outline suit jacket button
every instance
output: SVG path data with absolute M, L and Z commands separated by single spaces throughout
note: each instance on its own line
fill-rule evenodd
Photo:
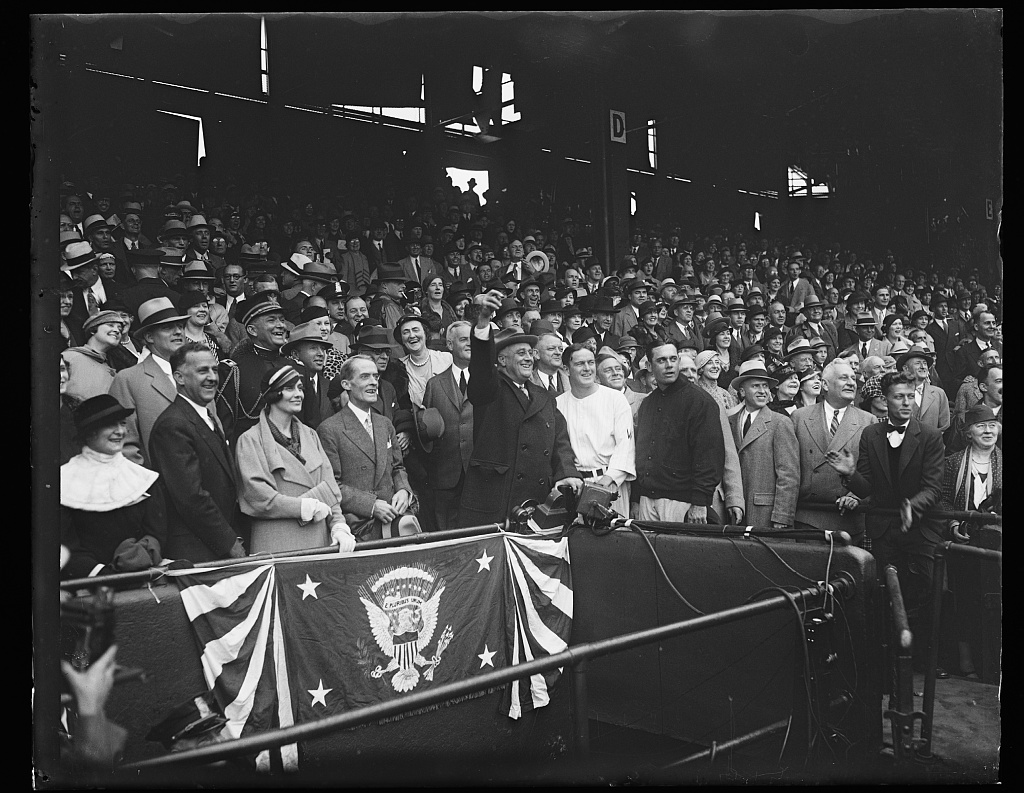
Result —
M 523 475 L 522 473 L 518 473 L 516 476 L 517 481 L 518 480 L 522 480 L 523 479 Z
M 546 428 L 550 428 L 551 426 L 550 422 L 546 422 L 545 424 Z
M 543 479 L 539 479 L 538 482 L 538 484 L 543 485 L 545 484 L 545 480 Z
M 526 444 L 522 444 L 521 446 L 521 450 L 523 451 L 527 451 L 528 449 L 528 445 Z
M 549 456 L 549 450 L 545 449 L 543 453 L 545 457 L 546 456 Z

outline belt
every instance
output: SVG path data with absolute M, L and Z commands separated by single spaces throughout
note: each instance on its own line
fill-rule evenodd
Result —
M 583 478 L 599 478 L 604 475 L 605 469 L 600 468 L 592 470 L 579 470 Z

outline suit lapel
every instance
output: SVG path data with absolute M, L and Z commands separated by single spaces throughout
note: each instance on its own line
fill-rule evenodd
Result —
M 391 454 L 390 443 L 390 435 L 384 417 L 376 416 L 371 416 L 371 420 L 374 433 L 375 461 L 378 471 L 384 472 L 389 464 Z
M 750 428 L 746 434 L 741 440 L 738 449 L 741 450 L 768 431 L 768 424 L 771 420 L 770 415 L 771 411 L 766 408 L 762 408 L 756 415 L 752 421 Z M 740 410 L 736 416 L 742 416 L 745 411 Z
M 879 463 L 884 475 L 889 482 L 895 484 L 889 464 L 889 445 L 887 440 L 887 436 L 884 430 L 884 426 L 880 425 L 880 429 L 877 432 L 876 440 L 873 445 L 874 451 L 880 459 Z
M 893 479 L 894 483 L 901 477 L 910 460 L 916 451 L 919 445 L 918 436 L 920 432 L 920 424 L 913 419 L 904 434 L 904 439 L 900 447 L 899 464 L 899 469 L 897 473 L 897 479 Z
M 860 425 L 859 421 L 851 406 L 849 406 L 835 434 L 828 446 L 828 450 L 839 449 L 845 446 L 855 433 Z
M 152 378 L 152 385 L 162 396 L 170 402 L 174 402 L 177 397 L 177 392 L 175 387 L 159 366 L 152 358 L 152 353 L 142 364 L 144 372 Z
M 465 399 L 461 392 L 456 386 L 450 371 L 449 376 L 443 377 L 440 384 L 442 390 L 458 411 L 461 411 L 462 404 Z
M 211 450 L 218 461 L 229 474 L 231 480 L 235 479 L 234 467 L 228 458 L 226 443 L 208 426 L 193 408 L 182 399 L 180 405 L 183 412 L 195 427 L 197 433 Z
M 375 455 L 365 429 L 358 421 L 354 413 L 346 406 L 343 410 L 343 430 L 355 446 L 372 461 L 375 461 Z M 376 427 L 375 415 L 371 413 L 371 422 L 374 429 L 374 443 L 378 434 Z
M 825 454 L 830 444 L 825 427 L 825 414 L 824 403 L 814 405 L 815 409 L 804 419 L 807 423 L 811 435 L 819 449 Z

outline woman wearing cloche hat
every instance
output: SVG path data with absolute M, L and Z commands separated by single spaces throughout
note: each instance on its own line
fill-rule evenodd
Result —
M 340 492 L 329 460 L 316 433 L 298 419 L 305 395 L 299 362 L 289 361 L 278 364 L 265 373 L 261 381 L 262 405 L 258 422 L 239 436 L 235 454 L 239 475 L 238 503 L 243 513 L 251 517 L 251 553 L 285 552 L 336 545 L 343 554 L 354 550 L 355 541 L 342 513 Z

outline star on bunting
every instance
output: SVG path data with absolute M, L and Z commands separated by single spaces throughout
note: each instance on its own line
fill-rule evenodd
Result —
M 323 687 L 322 679 L 319 679 L 318 688 L 313 690 L 307 690 L 309 694 L 313 696 L 311 706 L 315 706 L 318 702 L 326 708 L 326 694 L 330 693 L 333 689 Z
M 307 573 L 305 582 L 296 586 L 303 591 L 302 601 L 304 601 L 307 597 L 311 596 L 315 599 L 319 599 L 316 593 L 316 589 L 322 582 L 312 582 L 312 581 Z
M 484 549 L 481 557 L 475 560 L 479 565 L 478 573 L 486 569 L 490 572 L 490 564 L 494 557 L 487 554 L 486 549 Z
M 481 659 L 480 669 L 486 665 L 495 668 L 492 659 L 496 652 L 497 651 L 488 651 L 487 645 L 485 644 L 484 652 L 476 657 Z

